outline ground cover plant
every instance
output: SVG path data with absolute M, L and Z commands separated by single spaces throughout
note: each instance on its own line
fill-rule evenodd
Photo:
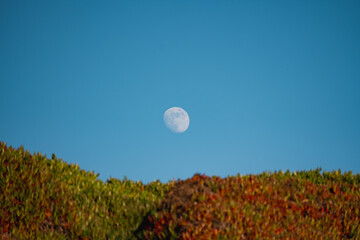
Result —
M 313 171 L 292 173 L 288 172 L 266 173 L 255 176 L 239 176 L 224 178 L 196 175 L 190 179 L 176 182 L 173 188 L 167 195 L 157 210 L 148 215 L 138 229 L 137 234 L 138 239 L 360 239 L 360 196 L 359 175 L 354 175 L 350 172 L 342 174 L 338 171 L 320 174 L 320 169 Z
M 111 178 L 105 183 L 97 178 L 97 174 L 80 170 L 79 166 L 67 163 L 59 159 L 54 155 L 49 159 L 40 154 L 32 155 L 21 147 L 17 150 L 7 146 L 4 142 L 0 144 L 0 239 L 127 239 L 131 237 L 133 231 L 142 220 L 143 216 L 155 206 L 164 196 L 172 184 L 163 184 L 158 181 L 145 185 L 140 182 L 134 182 L 126 179 L 122 180 Z
M 83 171 L 76 165 L 66 163 L 54 155 L 49 159 L 41 154 L 31 154 L 23 148 L 15 149 L 0 142 L 0 239 L 223 239 L 360 239 L 360 175 L 342 171 L 324 172 L 319 169 L 309 171 L 264 173 L 258 175 L 234 176 L 224 178 L 195 174 L 191 179 L 172 181 L 166 184 L 156 181 L 146 185 L 126 179 L 111 178 L 105 182 L 99 180 L 96 173 Z

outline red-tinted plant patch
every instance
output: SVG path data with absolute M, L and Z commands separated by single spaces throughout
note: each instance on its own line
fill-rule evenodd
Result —
M 216 177 L 211 178 L 204 175 L 196 175 L 192 178 L 184 181 L 178 181 L 155 212 L 148 216 L 138 230 L 138 238 L 153 239 L 283 239 L 329 239 L 360 238 L 359 214 L 360 204 L 359 199 L 360 193 L 359 182 L 350 183 L 329 178 L 321 183 L 318 178 L 323 177 L 313 170 L 314 180 L 309 174 L 304 177 L 280 173 L 270 174 L 265 174 L 257 176 L 231 177 L 223 179 Z

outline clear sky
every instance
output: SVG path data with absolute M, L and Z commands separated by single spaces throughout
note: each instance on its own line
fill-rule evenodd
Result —
M 166 182 L 174 178 L 186 179 L 197 172 L 224 177 L 237 174 L 256 174 L 264 171 L 321 169 L 360 172 L 360 1 L 290 1 L 210 1 L 156 1 L 22 1 L 0 0 L 0 140 L 14 147 L 22 145 L 31 152 L 41 152 L 51 157 L 52 152 L 67 162 L 78 163 L 82 169 L 99 173 L 102 180 L 114 177 L 148 182 L 157 179 Z M 190 115 L 190 125 L 185 133 L 175 133 L 167 129 L 163 121 L 163 114 L 169 107 L 182 107 Z

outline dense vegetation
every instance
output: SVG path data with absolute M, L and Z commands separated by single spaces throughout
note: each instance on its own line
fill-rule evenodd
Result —
M 195 174 L 192 178 L 164 184 L 156 181 L 146 185 L 126 179 L 122 180 L 111 178 L 105 183 L 98 179 L 96 174 L 79 169 L 77 165 L 65 163 L 54 155 L 49 159 L 40 154 L 31 154 L 23 148 L 15 149 L 0 142 L 0 239 L 223 239 L 360 239 L 360 175 L 349 172 L 343 173 L 339 171 L 323 172 L 319 169 L 309 171 L 264 173 L 257 175 L 237 176 L 222 178 Z
M 3 143 L 0 144 L 0 238 L 33 239 L 126 239 L 132 236 L 132 232 L 142 220 L 143 216 L 149 211 L 160 201 L 171 186 L 171 184 L 163 184 L 157 181 L 144 186 L 141 182 L 136 182 L 111 178 L 105 183 L 98 179 L 96 174 L 79 169 L 77 165 L 65 163 L 54 155 L 49 159 L 40 154 L 32 155 L 22 148 L 16 149 L 7 146 Z

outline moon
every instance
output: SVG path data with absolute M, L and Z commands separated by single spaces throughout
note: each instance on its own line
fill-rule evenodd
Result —
M 188 128 L 190 121 L 189 117 L 186 111 L 183 109 L 179 107 L 173 107 L 168 109 L 167 109 L 164 114 L 163 119 L 166 126 L 172 131 L 176 133 L 180 133 L 185 132 Z

